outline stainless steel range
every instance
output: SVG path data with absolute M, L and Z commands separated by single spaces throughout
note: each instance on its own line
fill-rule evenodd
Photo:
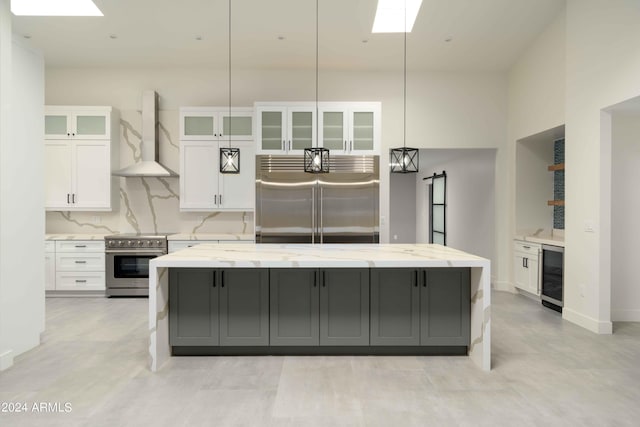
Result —
M 149 260 L 159 256 L 167 254 L 167 235 L 121 234 L 119 235 L 105 236 L 106 290 L 106 296 L 149 296 Z

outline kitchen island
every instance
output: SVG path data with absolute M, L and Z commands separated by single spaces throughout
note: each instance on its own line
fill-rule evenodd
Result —
M 174 299 L 173 309 L 188 310 L 185 301 L 191 301 L 201 309 L 203 300 L 215 295 L 215 321 L 208 329 L 216 328 L 214 346 L 232 345 L 236 350 L 242 346 L 278 350 L 267 354 L 286 354 L 287 349 L 297 350 L 315 345 L 320 350 L 339 350 L 342 344 L 349 344 L 348 349 L 387 349 L 384 353 L 363 351 L 355 354 L 392 354 L 395 347 L 400 355 L 412 348 L 464 348 L 474 363 L 484 370 L 490 370 L 490 264 L 489 260 L 444 246 L 423 244 L 330 244 L 317 245 L 295 244 L 204 244 L 150 260 L 149 281 L 150 370 L 157 371 L 173 355 L 170 340 L 170 280 L 173 298 L 199 280 L 206 282 L 206 298 L 196 295 L 185 296 L 179 306 Z M 255 283 L 256 303 L 261 313 L 256 315 L 257 332 L 250 341 L 227 335 L 218 337 L 217 328 L 228 333 L 229 325 L 222 316 L 218 324 L 218 303 L 221 310 L 226 306 L 218 301 L 228 298 L 233 279 Z M 331 327 L 330 320 L 322 319 L 322 304 L 331 304 L 330 297 L 320 288 L 327 286 L 327 277 L 337 296 L 338 311 L 343 309 L 350 296 L 340 296 L 340 286 L 361 290 L 362 303 L 357 307 L 367 306 L 359 313 L 363 327 L 358 329 L 361 335 L 341 344 L 339 337 L 326 334 L 318 340 L 316 329 Z M 298 312 L 299 308 L 286 298 L 286 292 L 302 292 L 317 295 L 310 304 L 309 312 L 320 312 L 319 319 L 309 316 L 308 328 L 314 336 L 300 337 L 300 325 L 284 324 L 285 313 Z M 460 322 L 461 318 L 466 323 L 456 328 L 462 331 L 460 337 L 429 336 L 428 330 L 447 331 L 453 329 L 445 321 Z M 174 347 L 177 341 L 191 350 L 205 342 L 176 335 L 176 313 L 172 312 Z M 443 310 L 452 307 L 461 312 L 463 317 L 458 318 Z M 451 294 L 466 300 L 452 305 Z M 447 287 L 461 289 L 459 293 L 447 294 Z M 403 328 L 408 331 L 405 335 L 393 333 Z M 241 323 L 247 323 L 245 306 Z M 225 271 L 230 282 L 225 290 Z M 185 322 L 192 324 L 192 316 Z M 398 307 L 407 307 L 405 313 Z M 323 337 L 327 346 L 322 347 Z

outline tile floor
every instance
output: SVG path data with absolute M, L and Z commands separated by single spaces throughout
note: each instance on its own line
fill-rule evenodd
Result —
M 612 336 L 598 336 L 562 320 L 560 316 L 523 296 L 493 292 L 493 368 L 491 373 L 480 372 L 466 357 L 196 357 L 174 358 L 156 375 L 147 370 L 147 299 L 47 298 L 47 329 L 41 346 L 20 357 L 12 368 L 0 374 L 0 402 L 27 402 L 29 409 L 34 402 L 71 403 L 70 413 L 0 413 L 0 426 L 292 426 L 636 426 L 640 424 L 640 323 L 617 323 Z

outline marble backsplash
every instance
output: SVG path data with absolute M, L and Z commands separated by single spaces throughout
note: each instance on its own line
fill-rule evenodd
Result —
M 94 212 L 48 211 L 46 215 L 46 233 L 179 233 L 254 233 L 253 212 L 179 212 L 179 178 L 139 177 L 119 178 L 119 202 L 113 206 L 113 212 Z M 179 172 L 179 112 L 175 110 L 159 110 L 159 151 L 160 161 L 172 170 Z M 115 165 L 114 169 L 127 166 L 141 159 L 141 111 L 132 110 L 120 112 L 120 165 Z

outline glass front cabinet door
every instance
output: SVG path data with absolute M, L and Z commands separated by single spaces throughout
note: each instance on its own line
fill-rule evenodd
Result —
M 370 154 L 379 154 L 380 148 L 380 103 L 336 103 L 334 104 L 325 104 L 319 108 L 319 145 L 337 154 L 345 155 Z
M 110 139 L 111 121 L 111 107 L 78 107 L 56 106 L 45 106 L 45 139 L 80 139 L 87 140 L 92 139 L 105 140 Z

